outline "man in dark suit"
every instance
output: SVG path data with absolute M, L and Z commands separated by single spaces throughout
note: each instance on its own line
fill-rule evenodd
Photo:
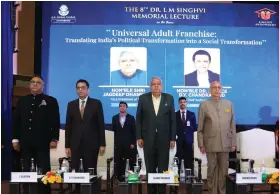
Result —
M 119 105 L 119 111 L 120 113 L 113 116 L 112 119 L 112 126 L 115 136 L 114 134 L 115 146 L 115 150 L 116 176 L 119 177 L 123 176 L 125 172 L 125 169 L 126 159 L 129 159 L 130 163 L 130 167 L 135 163 L 136 155 L 136 147 L 135 149 L 136 142 L 136 138 L 135 119 L 133 115 L 127 114 L 127 110 L 128 106 L 126 102 L 120 102 Z
M 89 89 L 89 83 L 85 80 L 79 79 L 76 84 L 77 93 L 79 98 L 68 103 L 66 119 L 65 132 L 65 144 L 66 152 L 67 156 L 71 156 L 72 162 L 72 169 L 78 171 L 80 163 L 80 159 L 83 159 L 83 163 L 84 171 L 88 173 L 88 168 L 94 168 L 96 172 L 98 154 L 100 150 L 101 155 L 105 150 L 106 143 L 105 139 L 104 118 L 102 104 L 99 100 L 88 97 Z
M 199 50 L 195 52 L 192 59 L 196 67 L 196 71 L 193 72 L 186 75 L 185 76 L 185 86 L 196 86 L 205 87 L 209 88 L 211 82 L 218 81 L 220 80 L 219 76 L 220 78 L 219 74 L 213 72 L 209 70 L 208 70 L 211 63 L 211 57 L 209 53 L 207 51 L 203 50 Z
M 153 77 L 150 86 L 151 92 L 144 94 L 139 97 L 136 119 L 136 126 L 137 142 L 139 147 L 143 147 L 146 167 L 147 173 L 156 173 L 156 169 L 158 166 L 158 173 L 162 173 L 168 169 L 169 155 L 169 148 L 173 149 L 175 144 L 176 132 L 176 122 L 173 96 L 162 92 L 162 80 L 158 77 Z M 148 194 L 159 193 L 165 193 L 165 185 L 159 185 L 157 191 L 157 185 L 151 185 L 151 183 L 148 187 Z
M 190 111 L 186 109 L 187 105 L 187 101 L 185 97 L 180 97 L 179 100 L 179 105 L 180 109 L 176 113 L 177 133 L 178 138 L 176 139 L 177 145 L 177 156 L 180 160 L 180 162 L 183 158 L 185 163 L 185 168 L 189 168 L 193 169 L 193 146 L 194 132 L 198 130 L 197 129 L 195 113 Z
M 59 139 L 60 119 L 59 108 L 56 98 L 43 94 L 43 90 L 44 82 L 42 78 L 38 76 L 34 76 L 30 82 L 30 86 L 31 94 L 19 98 L 17 103 L 15 117 L 13 124 L 13 148 L 17 151 L 21 151 L 21 156 L 23 160 L 23 166 L 25 171 L 30 171 L 31 158 L 34 158 L 37 167 L 42 169 L 43 174 L 50 170 L 50 148 L 56 148 Z M 51 189 L 40 184 L 40 193 L 49 193 Z M 25 184 L 24 189 L 24 193 L 29 193 L 28 188 Z

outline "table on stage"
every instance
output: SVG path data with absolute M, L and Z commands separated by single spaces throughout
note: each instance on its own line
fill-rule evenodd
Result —
M 234 174 L 229 174 L 231 175 L 227 175 L 226 182 L 226 193 L 229 194 L 248 194 L 253 186 L 253 190 L 259 192 L 269 193 L 273 194 L 274 193 L 278 193 L 278 187 L 275 188 L 275 184 L 263 183 L 252 183 L 254 184 L 248 183 L 236 183 L 236 175 Z M 255 187 L 260 187 L 260 190 L 256 190 Z
M 177 193 L 180 185 L 186 185 L 186 190 L 188 194 L 202 194 L 203 190 L 203 185 L 204 183 L 197 178 L 192 176 L 191 181 L 187 182 L 184 181 L 182 182 L 170 184 L 166 184 L 166 186 L 170 186 L 171 193 Z M 140 181 L 133 182 L 129 182 L 123 177 L 119 179 L 118 180 L 117 188 L 118 192 L 118 193 L 125 194 L 132 194 L 132 186 L 137 186 L 138 192 L 138 194 L 142 194 L 142 185 L 144 184 L 148 184 L 148 182 L 146 176 L 141 176 L 139 180 Z
M 75 184 L 80 184 L 80 188 L 81 194 L 100 194 L 101 192 L 101 176 L 92 176 L 92 178 L 90 178 L 90 183 L 53 183 L 60 186 L 59 187 L 62 189 L 63 192 L 63 185 L 65 184 L 69 185 L 69 191 L 66 192 L 70 194 L 73 193 L 72 189 L 72 185 Z M 38 189 L 38 184 L 43 184 L 41 181 L 42 175 L 38 175 L 38 182 L 36 183 L 32 183 L 16 182 L 12 182 L 12 180 L 9 184 L 9 194 L 20 194 L 21 192 L 21 185 L 24 184 L 28 184 L 29 190 L 29 194 L 39 194 Z

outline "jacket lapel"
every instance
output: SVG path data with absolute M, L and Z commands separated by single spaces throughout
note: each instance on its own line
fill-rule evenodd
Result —
M 124 127 L 120 126 L 123 128 L 124 128 L 128 119 L 128 114 L 126 114 L 126 116 L 123 126 Z M 119 122 L 120 122 L 120 121 L 119 120 Z M 121 123 L 120 124 L 121 126 Z
M 78 98 L 75 102 L 75 108 L 77 112 L 78 118 L 80 118 L 80 120 L 82 120 L 80 110 L 79 100 Z
M 86 115 L 87 115 L 89 110 L 91 110 L 89 108 L 91 101 L 90 97 L 88 97 L 86 102 L 84 112 L 82 121 L 83 120 L 85 120 Z
M 182 120 L 180 109 L 178 112 L 177 110 L 177 114 L 176 112 L 178 119 L 179 117 L 179 122 L 182 124 L 183 123 Z
M 186 114 L 187 114 L 186 117 L 186 123 L 189 119 L 190 121 L 191 116 L 192 116 L 187 109 Z
M 165 101 L 165 96 L 162 92 L 161 94 L 161 96 L 160 103 L 158 112 L 157 116 L 158 115 L 162 114 L 162 110 L 163 111 L 165 106 L 168 106 Z
M 156 115 L 155 111 L 152 97 L 152 93 L 150 92 L 148 96 L 148 100 L 150 103 L 149 108 L 150 106 L 151 112 L 154 114 L 152 115 L 156 117 Z
M 118 113 L 116 116 L 116 124 L 118 129 L 118 126 L 121 126 L 120 119 L 120 117 Z

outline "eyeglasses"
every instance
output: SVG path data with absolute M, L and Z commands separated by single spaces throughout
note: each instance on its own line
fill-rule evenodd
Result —
M 221 90 L 223 88 L 220 86 L 213 86 L 210 88 L 217 90 L 217 89 Z
M 33 80 L 29 82 L 32 84 L 42 84 L 42 82 L 40 81 L 35 81 Z
M 79 87 L 76 87 L 77 90 L 83 90 L 87 89 L 87 86 L 83 86 Z

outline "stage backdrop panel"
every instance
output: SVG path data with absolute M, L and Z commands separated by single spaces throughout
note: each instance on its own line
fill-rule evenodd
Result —
M 202 72 L 207 71 L 209 80 L 220 80 L 224 86 L 222 96 L 232 101 L 234 105 L 237 124 L 274 124 L 279 114 L 278 106 L 279 102 L 279 66 L 278 55 L 279 51 L 278 6 L 272 5 L 221 4 L 148 2 L 43 2 L 43 49 L 42 72 L 46 81 L 45 92 L 57 98 L 60 106 L 61 122 L 65 122 L 67 103 L 72 100 L 77 98 L 75 84 L 78 79 L 87 79 L 90 84 L 90 97 L 100 99 L 103 104 L 106 123 L 110 123 L 113 115 L 118 113 L 118 103 L 125 100 L 128 104 L 130 114 L 135 115 L 139 95 L 149 91 L 150 80 L 154 76 L 159 76 L 163 82 L 163 91 L 172 94 L 175 99 L 176 108 L 178 109 L 178 98 L 182 96 L 186 97 L 188 101 L 188 109 L 197 113 L 199 104 L 210 97 L 208 89 L 208 80 L 197 79 L 197 71 Z

